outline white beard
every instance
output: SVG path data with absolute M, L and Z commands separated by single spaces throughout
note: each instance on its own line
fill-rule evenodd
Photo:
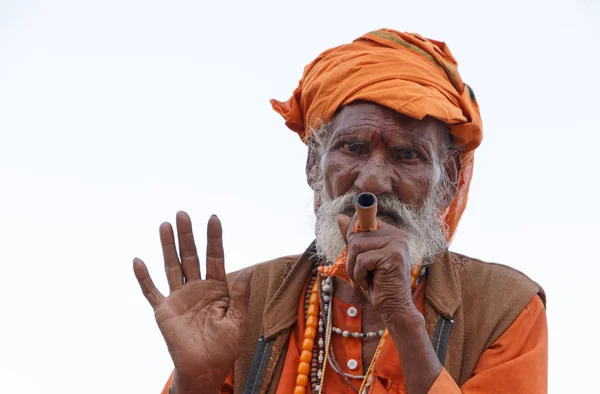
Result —
M 438 185 L 418 209 L 409 206 L 395 197 L 388 195 L 378 196 L 378 211 L 386 213 L 394 218 L 391 224 L 406 231 L 409 237 L 411 267 L 421 263 L 425 265 L 432 262 L 435 256 L 447 248 L 445 225 L 440 218 L 439 199 L 442 187 Z M 334 262 L 346 246 L 337 222 L 337 216 L 341 213 L 350 214 L 354 213 L 354 203 L 358 192 L 350 192 L 334 199 L 328 197 L 325 188 L 320 188 L 320 203 L 316 215 L 316 244 L 317 254 L 319 258 L 328 262 Z

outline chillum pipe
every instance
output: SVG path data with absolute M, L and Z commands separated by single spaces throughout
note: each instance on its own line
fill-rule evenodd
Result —
M 374 194 L 367 192 L 362 192 L 356 197 L 355 204 L 356 212 L 358 217 L 359 229 L 364 230 L 372 229 L 375 225 L 376 221 L 377 209 L 377 198 Z

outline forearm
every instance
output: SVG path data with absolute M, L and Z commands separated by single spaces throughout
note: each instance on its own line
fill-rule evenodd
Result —
M 406 312 L 394 314 L 386 323 L 390 336 L 393 340 L 400 359 L 407 389 L 407 394 L 427 394 L 442 370 L 442 366 L 437 357 L 432 345 L 426 329 L 424 317 L 415 309 Z

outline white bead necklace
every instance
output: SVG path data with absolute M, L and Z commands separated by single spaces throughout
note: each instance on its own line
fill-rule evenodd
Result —
M 374 337 L 378 336 L 379 337 L 383 336 L 384 332 L 384 330 L 383 329 L 376 332 L 350 332 L 347 330 L 343 330 L 340 328 L 334 326 L 333 328 L 332 326 L 332 331 L 345 337 L 363 338 L 370 337 Z

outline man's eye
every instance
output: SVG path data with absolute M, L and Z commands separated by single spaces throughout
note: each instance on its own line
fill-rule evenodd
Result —
M 409 149 L 402 149 L 398 151 L 398 157 L 403 160 L 414 160 L 418 158 L 419 156 L 417 152 L 413 150 Z
M 363 144 L 358 142 L 344 142 L 342 146 L 343 149 L 349 152 L 356 153 L 358 153 L 362 152 L 363 148 Z

